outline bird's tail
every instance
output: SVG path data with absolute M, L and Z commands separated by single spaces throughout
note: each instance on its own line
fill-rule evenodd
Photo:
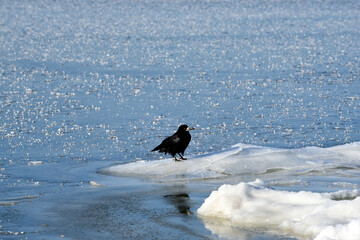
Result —
M 150 151 L 155 151 L 160 150 L 160 146 L 155 147 L 153 150 Z

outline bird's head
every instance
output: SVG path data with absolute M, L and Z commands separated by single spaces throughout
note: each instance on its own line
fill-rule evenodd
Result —
M 195 128 L 187 126 L 188 125 L 181 125 L 178 130 L 179 131 L 187 131 L 187 132 L 191 130 L 194 130 Z

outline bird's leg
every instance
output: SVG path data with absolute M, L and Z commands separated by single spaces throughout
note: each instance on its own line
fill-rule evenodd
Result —
M 178 162 L 182 160 L 178 160 L 175 156 L 174 159 L 175 160 L 173 161 Z
M 178 153 L 182 160 L 187 160 L 187 158 L 185 158 L 179 153 Z

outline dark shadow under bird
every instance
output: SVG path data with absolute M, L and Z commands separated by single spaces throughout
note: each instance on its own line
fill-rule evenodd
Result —
M 186 125 L 181 125 L 178 129 L 176 133 L 169 137 L 165 138 L 159 146 L 155 147 L 152 151 L 157 151 L 171 154 L 175 159 L 175 161 L 181 161 L 176 158 L 176 154 L 180 155 L 181 160 L 187 160 L 183 156 L 186 149 L 191 140 L 191 136 L 189 132 L 189 131 L 194 129 L 193 127 L 189 127 Z

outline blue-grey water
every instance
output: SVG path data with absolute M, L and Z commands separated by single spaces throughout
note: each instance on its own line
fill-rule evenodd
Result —
M 110 165 L 141 160 L 149 161 L 161 158 L 162 154 L 150 152 L 164 137 L 170 135 L 183 123 L 193 126 L 192 139 L 185 156 L 193 156 L 220 151 L 239 143 L 278 148 L 328 147 L 360 141 L 360 2 L 355 0 L 343 1 L 289 1 L 285 0 L 225 1 L 32 1 L 0 1 L 0 239 L 217 239 L 222 237 L 210 231 L 196 216 L 196 211 L 210 192 L 227 181 L 169 182 L 104 175 L 98 171 Z M 354 164 L 344 172 L 319 175 L 294 176 L 308 185 L 282 186 L 278 188 L 323 192 L 333 185 L 331 190 L 359 188 L 359 165 Z M 247 228 L 238 235 L 246 239 L 287 239 L 292 237 Z M 256 176 L 240 176 L 234 181 L 253 180 Z M 184 204 L 194 214 L 183 214 L 180 209 Z M 270 175 L 265 177 L 268 182 L 282 177 Z

